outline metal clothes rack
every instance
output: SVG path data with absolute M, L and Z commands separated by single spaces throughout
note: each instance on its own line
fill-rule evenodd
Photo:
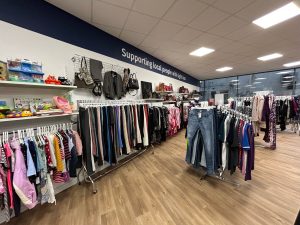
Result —
M 92 183 L 93 193 L 95 194 L 97 193 L 97 189 L 95 187 L 95 180 L 96 180 L 104 176 L 126 164 L 135 158 L 141 155 L 148 150 L 150 149 L 146 147 L 145 149 L 129 154 L 126 158 L 122 159 L 118 164 L 112 166 L 108 166 L 99 171 L 97 171 L 90 175 L 88 175 L 87 170 L 87 169 L 84 162 L 83 161 L 82 166 L 77 175 L 77 181 L 79 185 L 81 185 L 80 176 L 81 173 L 83 173 L 84 180 L 89 183 Z M 155 106 L 158 104 L 162 105 L 162 103 L 153 102 L 153 103 L 149 102 L 145 102 L 144 100 L 102 100 L 97 99 L 99 100 L 78 100 L 77 103 L 78 107 L 88 108 L 89 107 L 113 106 L 131 105 L 135 105 L 146 104 L 150 106 Z M 95 176 L 99 173 L 104 170 L 108 170 L 101 175 Z M 154 147 L 151 143 L 150 146 L 152 150 L 152 154 L 154 154 Z
M 203 180 L 204 180 L 209 177 L 210 178 L 212 178 L 220 180 L 238 187 L 240 186 L 240 184 L 224 177 L 224 170 L 218 170 L 218 174 L 210 175 L 207 174 L 207 173 L 200 177 L 201 182 Z M 195 109 L 208 109 L 206 110 L 214 109 L 217 107 L 215 106 L 209 106 L 203 107 L 195 106 L 197 107 L 193 107 L 192 110 Z M 233 113 L 233 111 L 235 111 L 235 113 L 239 113 L 240 116 L 244 115 L 235 110 L 233 110 L 228 109 L 223 106 L 221 106 L 221 110 L 227 110 L 227 112 L 229 112 Z

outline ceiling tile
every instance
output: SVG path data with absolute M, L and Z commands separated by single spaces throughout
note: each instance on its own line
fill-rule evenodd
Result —
M 186 25 L 190 22 L 206 8 L 207 8 L 207 4 L 202 3 L 196 0 L 179 0 L 169 9 L 164 17 L 164 19 L 172 22 L 184 25 Z
M 217 36 L 212 34 L 207 33 L 203 33 L 205 34 L 199 36 L 199 37 L 195 39 L 190 42 L 191 44 L 198 45 L 200 47 L 205 46 L 203 47 L 208 47 L 213 48 L 213 43 L 221 39 Z
M 133 11 L 130 13 L 124 28 L 125 29 L 140 33 L 144 34 L 148 34 L 158 22 L 159 21 L 157 18 L 146 15 L 136 12 Z
M 219 0 L 213 4 L 216 8 L 223 10 L 229 13 L 235 13 L 251 3 L 255 1 L 256 0 Z
M 223 37 L 225 37 L 229 39 L 235 40 L 239 40 L 247 37 L 248 36 L 252 35 L 259 31 L 262 31 L 258 28 L 259 27 L 251 23 L 249 24 L 244 26 L 239 29 L 232 32 L 231 32 Z
M 131 44 L 135 46 L 139 45 L 144 39 L 145 39 L 146 35 L 130 31 L 126 30 L 123 30 L 121 33 L 120 38 L 126 42 Z
M 282 39 L 282 38 L 274 36 L 272 33 L 265 31 L 266 32 L 261 32 L 255 33 L 255 34 L 240 40 L 240 42 L 252 45 L 258 47 L 265 47 L 274 45 L 276 43 L 281 41 Z
M 151 54 L 157 50 L 157 48 L 148 47 L 141 45 L 139 45 L 139 48 L 145 52 L 149 54 Z
M 174 50 L 179 48 L 185 45 L 182 43 L 177 42 L 177 41 L 168 40 L 166 41 L 161 42 L 161 44 L 159 48 L 162 49 L 171 50 L 175 51 Z
M 141 45 L 145 47 L 156 48 L 160 47 L 162 42 L 167 40 L 167 38 L 165 38 L 154 36 L 148 35 L 150 36 L 147 36 L 141 44 Z
M 247 23 L 243 21 L 242 20 L 235 17 L 230 17 L 208 31 L 210 33 L 215 34 L 221 36 L 227 35 L 228 34 L 239 29 L 240 28 L 244 26 L 246 26 Z
M 65 1 L 57 0 L 48 0 L 46 1 L 54 5 L 71 14 L 87 22 L 91 22 L 91 11 L 92 0 L 88 0 L 84 1 L 80 0 L 63 0 Z
M 120 0 L 122 1 L 118 0 L 101 0 L 101 1 L 115 5 L 129 9 L 131 9 L 132 5 L 134 1 L 135 0 Z
M 173 23 L 172 23 L 162 20 L 154 27 L 155 28 L 151 31 L 150 35 L 153 36 L 164 38 L 170 38 L 180 31 L 180 30 L 184 27 Z
M 117 28 L 109 26 L 102 25 L 94 23 L 93 25 L 106 32 L 116 37 L 120 37 L 119 36 L 122 30 L 121 28 Z
M 204 33 L 202 32 L 197 30 L 189 27 L 184 27 L 183 29 L 173 36 L 173 40 L 175 40 L 182 43 L 187 43 L 194 39 Z
M 230 15 L 212 7 L 209 7 L 197 17 L 190 23 L 189 24 L 190 27 L 204 31 L 205 31 L 211 28 L 219 23 L 229 16 Z
M 119 28 L 123 28 L 124 25 L 129 13 L 129 10 L 119 7 L 115 6 L 105 3 L 97 1 L 94 1 L 93 8 L 93 22 L 95 23 L 104 25 Z
M 152 1 L 146 0 L 136 0 L 133 6 L 133 10 L 143 13 L 153 16 L 158 17 L 162 17 L 174 2 L 176 0 L 162 0 L 164 1 L 158 0 L 150 0 Z

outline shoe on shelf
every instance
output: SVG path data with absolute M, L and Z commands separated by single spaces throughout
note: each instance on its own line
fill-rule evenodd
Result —
M 72 112 L 72 109 L 70 105 L 68 100 L 62 97 L 56 96 L 53 97 L 54 102 L 57 107 L 58 108 L 64 111 L 64 113 L 69 114 L 73 113 Z

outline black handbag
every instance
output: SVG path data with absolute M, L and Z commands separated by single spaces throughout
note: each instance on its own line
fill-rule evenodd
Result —
M 88 69 L 86 59 L 87 58 L 83 57 L 81 59 L 81 63 L 80 67 L 79 72 L 75 73 L 75 84 L 78 88 L 82 88 L 93 89 L 94 87 L 94 82 Z
M 127 88 L 129 90 L 138 90 L 139 88 L 139 83 L 136 77 L 136 74 L 134 73 L 132 74 L 130 74 L 129 77 Z
M 141 81 L 141 86 L 143 100 L 144 99 L 152 98 L 152 83 L 150 82 Z

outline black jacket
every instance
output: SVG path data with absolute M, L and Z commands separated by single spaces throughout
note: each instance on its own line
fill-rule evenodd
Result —
M 120 99 L 124 95 L 123 84 L 121 75 L 113 71 L 109 71 L 104 74 L 103 89 L 103 93 L 104 93 L 106 98 L 111 99 L 116 99 L 114 98 Z

